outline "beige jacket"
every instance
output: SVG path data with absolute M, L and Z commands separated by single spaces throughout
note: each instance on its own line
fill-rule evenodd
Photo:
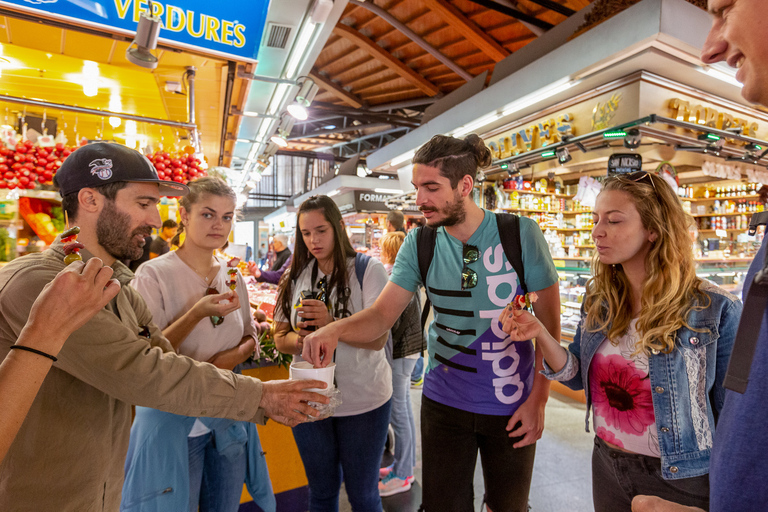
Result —
M 154 324 L 144 301 L 129 284 L 133 274 L 122 263 L 113 264 L 114 276 L 123 285 L 120 293 L 108 306 L 68 339 L 47 377 L 5 459 L 0 465 L 0 511 L 16 512 L 33 511 L 82 512 L 119 510 L 125 460 L 131 425 L 131 403 L 183 415 L 220 417 L 264 423 L 264 412 L 260 407 L 262 382 L 175 354 L 168 341 Z M 25 323 L 32 304 L 44 286 L 64 267 L 62 246 L 58 241 L 46 252 L 16 259 L 0 270 L 0 360 L 5 357 Z M 149 338 L 139 336 L 142 326 L 149 327 Z M 91 257 L 83 250 L 83 259 Z

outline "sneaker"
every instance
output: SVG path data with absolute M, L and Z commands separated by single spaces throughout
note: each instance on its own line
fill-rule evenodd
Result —
M 379 478 L 380 480 L 386 478 L 393 470 L 393 465 L 389 465 L 391 466 L 380 468 Z
M 422 385 L 424 381 L 423 377 L 422 377 L 417 380 L 412 380 L 411 383 L 411 388 L 420 388 Z
M 379 482 L 379 493 L 381 497 L 391 496 L 395 494 L 409 491 L 411 487 L 412 477 L 408 477 L 405 479 L 400 479 L 392 472 Z

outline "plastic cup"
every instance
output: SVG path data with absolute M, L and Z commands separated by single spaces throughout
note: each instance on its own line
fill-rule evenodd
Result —
M 327 383 L 327 389 L 333 388 L 334 383 L 334 379 L 335 363 L 331 362 L 326 368 L 314 368 L 311 363 L 304 361 L 295 361 L 290 365 L 289 372 L 291 380 L 318 380 Z M 320 392 L 324 390 L 318 388 L 314 388 L 307 391 Z

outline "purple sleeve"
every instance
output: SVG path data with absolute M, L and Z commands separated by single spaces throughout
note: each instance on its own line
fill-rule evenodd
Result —
M 290 266 L 292 261 L 292 254 L 282 266 L 279 270 L 275 271 L 262 271 L 260 277 L 255 279 L 259 282 L 265 282 L 274 284 L 278 284 L 279 281 L 284 272 L 286 272 Z

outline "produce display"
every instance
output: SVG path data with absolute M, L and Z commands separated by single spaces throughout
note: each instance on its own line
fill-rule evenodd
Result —
M 203 167 L 203 162 L 193 155 L 195 149 L 190 146 L 186 146 L 181 152 L 175 153 L 170 153 L 162 151 L 157 151 L 148 157 L 153 164 L 157 172 L 160 179 L 184 183 L 208 175 Z
M 52 184 L 53 178 L 63 162 L 76 148 L 59 143 L 52 147 L 43 147 L 34 145 L 30 140 L 17 143 L 14 147 L 0 146 L 0 189 L 33 189 L 42 184 Z
M 49 147 L 38 146 L 28 139 L 12 146 L 0 145 L 0 189 L 34 189 L 41 185 L 52 185 L 53 178 L 64 161 L 77 147 L 58 143 Z M 190 146 L 185 146 L 182 151 L 175 153 L 157 151 L 148 157 L 156 169 L 160 179 L 182 183 L 207 175 L 205 170 L 206 164 L 194 155 L 195 149 Z M 84 138 L 81 146 L 87 142 Z

